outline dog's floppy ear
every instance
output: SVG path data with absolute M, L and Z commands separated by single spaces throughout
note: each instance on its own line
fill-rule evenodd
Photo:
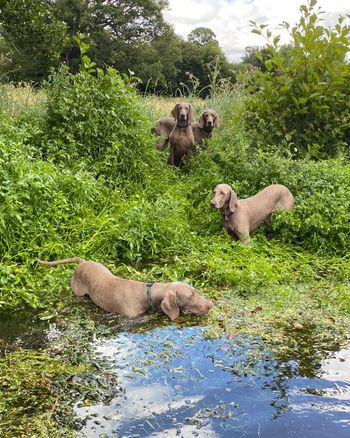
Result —
M 238 199 L 236 193 L 231 189 L 230 193 L 229 206 L 229 211 L 233 213 L 236 209 L 238 205 Z
M 189 104 L 188 119 L 188 123 L 192 123 L 194 118 L 194 110 L 192 104 Z
M 204 127 L 205 119 L 204 121 L 204 116 L 205 112 L 201 112 L 203 113 L 200 116 L 199 123 L 198 121 L 198 126 L 203 129 Z
M 216 112 L 213 111 L 214 118 L 214 122 L 213 124 L 214 128 L 218 128 L 219 126 L 219 120 L 217 115 Z
M 172 320 L 174 320 L 178 318 L 180 313 L 180 310 L 177 304 L 177 295 L 176 291 L 172 290 L 170 290 L 166 292 L 164 297 L 160 305 L 161 308 L 164 313 Z
M 171 113 L 171 114 L 173 117 L 173 118 L 177 120 L 178 114 L 178 104 L 175 104 L 175 105 L 172 110 Z

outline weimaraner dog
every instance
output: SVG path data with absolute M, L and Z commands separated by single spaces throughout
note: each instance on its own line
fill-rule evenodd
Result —
M 208 146 L 208 140 L 211 138 L 214 128 L 218 128 L 219 124 L 218 117 L 214 110 L 210 109 L 203 111 L 199 118 L 199 122 L 192 125 L 194 135 L 195 143 L 206 147 Z
M 192 123 L 191 125 L 194 137 L 194 144 L 200 144 L 206 147 L 208 144 L 208 140 L 211 138 L 213 130 L 219 126 L 218 116 L 214 110 L 210 109 L 203 111 L 197 123 Z M 152 127 L 151 132 L 157 136 L 162 138 L 157 139 L 157 149 L 162 150 L 166 147 L 169 142 L 169 138 L 170 134 L 174 128 L 176 123 L 175 119 L 168 117 L 164 117 L 158 120 L 157 120 L 154 127 Z
M 186 160 L 189 163 L 193 154 L 194 137 L 191 125 L 193 121 L 193 106 L 185 102 L 175 104 L 171 113 L 176 122 L 174 127 L 169 136 L 170 150 L 170 154 L 168 160 L 168 164 L 178 167 L 182 167 Z
M 294 197 L 286 186 L 278 184 L 273 184 L 265 188 L 255 195 L 246 199 L 238 200 L 237 195 L 228 184 L 218 184 L 213 191 L 213 198 L 210 202 L 211 207 L 220 209 L 223 217 L 223 226 L 231 237 L 235 240 L 240 240 L 246 243 L 250 240 L 249 234 L 257 230 L 262 223 L 271 224 L 271 216 L 274 211 L 281 209 L 292 210 L 294 205 Z
M 162 138 L 157 139 L 157 149 L 159 150 L 163 150 L 167 145 L 169 141 L 170 132 L 171 133 L 175 126 L 176 122 L 174 118 L 167 117 L 163 117 L 156 122 L 154 127 L 151 128 L 151 132 L 157 136 Z M 165 136 L 164 141 L 163 140 L 163 136 L 164 138 Z
M 172 320 L 179 318 L 180 310 L 188 311 L 196 315 L 207 314 L 212 307 L 212 303 L 199 295 L 198 291 L 193 287 L 186 283 L 181 282 L 163 283 L 147 283 L 136 281 L 123 279 L 112 274 L 106 267 L 99 263 L 92 261 L 86 261 L 77 257 L 49 262 L 38 260 L 38 263 L 48 266 L 54 266 L 59 264 L 74 263 L 78 265 L 71 279 L 71 286 L 73 293 L 77 296 L 83 296 L 87 294 L 96 305 L 109 312 L 117 313 L 131 318 L 135 318 L 143 314 L 149 310 L 161 310 Z

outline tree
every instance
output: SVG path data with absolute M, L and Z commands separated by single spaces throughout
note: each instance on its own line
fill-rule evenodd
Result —
M 11 61 L 7 69 L 11 79 L 18 80 L 27 80 L 38 81 L 49 73 L 48 72 L 51 65 L 58 65 L 63 48 L 66 35 L 66 26 L 54 16 L 50 8 L 49 1 L 41 0 L 13 0 L 0 3 L 0 33 L 6 43 L 5 53 L 7 51 Z
M 40 80 L 46 77 L 51 66 L 57 66 L 60 60 L 67 63 L 73 72 L 78 70 L 80 62 L 80 50 L 75 37 L 83 35 L 85 40 L 90 46 L 89 54 L 100 66 L 115 65 L 121 54 L 128 52 L 142 42 L 150 41 L 164 32 L 166 27 L 162 15 L 162 10 L 168 3 L 164 0 L 12 0 L 0 3 L 0 34 L 4 39 L 11 52 L 12 63 L 8 70 L 10 79 L 17 80 Z
M 187 38 L 189 42 L 202 46 L 209 44 L 212 44 L 217 46 L 219 45 L 215 34 L 210 28 L 203 27 L 199 27 L 197 28 L 196 28 L 190 32 Z

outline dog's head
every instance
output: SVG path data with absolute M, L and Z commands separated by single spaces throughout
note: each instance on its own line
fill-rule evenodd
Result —
M 231 187 L 227 184 L 219 184 L 214 188 L 213 193 L 213 197 L 210 202 L 211 208 L 224 208 L 231 213 L 235 211 L 238 205 L 238 199 L 236 194 Z
M 215 128 L 218 128 L 219 124 L 218 117 L 215 111 L 210 109 L 203 111 L 202 113 L 199 120 L 198 126 L 201 128 L 210 132 Z
M 171 113 L 178 125 L 183 126 L 181 125 L 186 126 L 193 122 L 193 107 L 191 104 L 184 102 L 180 102 L 182 103 L 177 103 L 172 110 Z
M 179 282 L 174 282 L 165 295 L 160 305 L 162 310 L 172 321 L 179 317 L 180 311 L 186 311 L 198 315 L 207 314 L 213 305 L 210 301 L 202 297 L 195 288 L 185 283 Z

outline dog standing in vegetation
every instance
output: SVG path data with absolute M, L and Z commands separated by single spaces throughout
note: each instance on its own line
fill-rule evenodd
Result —
M 50 266 L 68 263 L 74 263 L 78 265 L 71 279 L 71 286 L 73 293 L 77 296 L 83 296 L 87 294 L 96 305 L 109 312 L 117 313 L 131 318 L 135 318 L 143 314 L 149 310 L 162 310 L 172 321 L 178 318 L 181 310 L 188 311 L 196 315 L 202 315 L 208 313 L 212 307 L 212 303 L 199 295 L 198 291 L 193 287 L 186 283 L 181 282 L 163 283 L 146 283 L 138 281 L 128 280 L 114 276 L 106 267 L 99 263 L 92 261 L 86 261 L 77 257 L 49 262 L 38 260 L 39 264 Z
M 168 145 L 170 133 L 171 133 L 175 126 L 176 122 L 173 118 L 167 117 L 165 117 L 158 120 L 157 121 L 154 127 L 152 127 L 151 132 L 158 137 L 160 137 L 157 141 L 157 148 L 158 150 L 162 150 Z M 164 136 L 165 138 L 163 142 L 163 140 Z
M 267 187 L 255 195 L 246 199 L 238 200 L 237 195 L 229 185 L 225 184 L 218 184 L 213 191 L 213 198 L 210 202 L 211 207 L 220 209 L 223 220 L 223 226 L 231 237 L 235 240 L 240 240 L 245 243 L 249 242 L 251 233 L 257 230 L 262 223 L 271 224 L 271 216 L 274 211 L 281 209 L 292 210 L 294 205 L 294 197 L 287 187 L 279 184 L 274 184 Z
M 217 114 L 214 110 L 210 109 L 203 111 L 197 123 L 191 123 L 194 137 L 194 144 L 197 145 L 197 144 L 206 147 L 208 146 L 208 140 L 211 138 L 213 130 L 219 126 L 219 122 Z M 151 132 L 158 137 L 162 137 L 157 140 L 157 149 L 162 150 L 168 145 L 169 141 L 169 137 L 171 133 L 175 126 L 176 122 L 173 118 L 165 117 L 160 119 L 156 122 L 154 127 L 152 127 Z
M 192 125 L 193 132 L 196 145 L 200 145 L 206 148 L 208 145 L 208 140 L 211 138 L 213 130 L 219 126 L 218 116 L 214 110 L 210 109 L 203 111 L 199 118 L 199 122 Z
M 182 167 L 185 159 L 189 163 L 193 154 L 194 140 L 193 130 L 191 125 L 193 121 L 193 106 L 185 102 L 175 104 L 171 113 L 175 120 L 175 125 L 169 136 L 170 152 L 168 162 L 171 166 Z

